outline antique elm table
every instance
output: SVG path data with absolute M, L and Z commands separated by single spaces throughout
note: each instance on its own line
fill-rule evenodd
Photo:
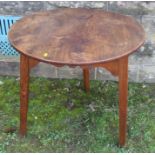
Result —
M 85 91 L 89 91 L 89 69 L 92 67 L 103 67 L 110 71 L 113 75 L 118 76 L 119 82 L 119 143 L 121 147 L 125 144 L 126 134 L 127 105 L 128 83 L 128 56 L 142 45 L 145 39 L 145 34 L 143 29 L 140 24 L 131 17 L 119 14 L 96 9 L 85 9 L 79 8 L 77 9 L 66 8 L 54 10 L 39 12 L 26 16 L 14 24 L 9 31 L 9 39 L 11 44 L 20 54 L 20 135 L 26 135 L 27 127 L 28 98 L 29 90 L 28 88 L 29 84 L 29 70 L 40 62 L 48 63 L 60 67 L 66 65 L 73 67 L 80 66 L 83 70 Z

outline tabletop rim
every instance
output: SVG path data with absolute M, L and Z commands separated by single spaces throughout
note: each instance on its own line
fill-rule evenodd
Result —
M 10 33 L 12 29 L 10 28 L 8 35 L 8 38 L 10 43 L 12 47 L 16 49 L 19 53 L 29 57 L 33 59 L 35 59 L 41 62 L 49 63 L 55 65 L 62 65 L 77 66 L 90 65 L 104 63 L 119 59 L 123 57 L 127 56 L 133 53 L 139 48 L 143 45 L 146 39 L 146 36 L 143 26 L 134 18 L 132 16 L 126 15 L 123 14 L 110 11 L 108 11 L 98 8 L 57 8 L 59 9 L 54 9 L 54 10 L 63 9 L 76 9 L 93 10 L 97 10 L 110 13 L 122 16 L 126 16 L 126 17 L 130 18 L 136 22 L 136 23 L 141 29 L 142 30 L 141 33 L 143 37 L 139 43 L 139 44 L 129 51 L 118 56 L 117 56 L 103 60 L 94 61 L 88 62 L 81 62 L 77 63 L 67 62 L 58 61 L 50 60 L 32 55 L 28 53 L 25 53 L 17 48 L 16 45 L 13 44 L 10 38 Z M 53 10 L 44 10 L 46 11 L 41 11 L 35 12 L 31 14 L 25 16 L 21 19 L 19 21 L 22 20 L 23 20 L 28 17 L 31 16 L 46 12 L 52 12 Z M 14 27 L 16 24 L 15 22 Z M 18 24 L 18 20 L 17 22 Z

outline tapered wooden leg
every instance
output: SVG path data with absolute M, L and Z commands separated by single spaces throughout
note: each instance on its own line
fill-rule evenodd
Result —
M 27 127 L 27 120 L 28 104 L 28 97 L 29 91 L 28 86 L 29 88 L 29 61 L 28 57 L 21 54 L 20 57 L 20 134 L 21 136 L 25 136 L 26 135 Z
M 128 57 L 124 57 L 126 58 L 121 58 L 119 61 L 119 145 L 121 146 L 125 145 L 126 135 L 126 128 L 127 112 L 127 107 L 128 91 Z
M 86 92 L 89 92 L 90 91 L 90 87 L 89 74 L 89 69 L 85 68 L 84 70 L 83 68 L 83 75 L 84 81 L 84 85 Z

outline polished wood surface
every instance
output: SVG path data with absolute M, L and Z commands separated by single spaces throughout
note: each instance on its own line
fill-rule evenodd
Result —
M 21 77 L 20 84 L 20 133 L 23 137 L 27 132 L 27 121 L 29 85 L 29 76 L 30 70 L 40 62 L 44 62 L 49 63 L 58 67 L 62 67 L 64 65 L 68 65 L 71 67 L 79 66 L 83 69 L 84 86 L 86 91 L 89 92 L 90 88 L 89 77 L 89 69 L 93 67 L 103 67 L 110 71 L 114 76 L 118 76 L 119 82 L 119 142 L 120 146 L 125 145 L 127 125 L 126 126 L 127 114 L 128 84 L 128 56 L 144 43 L 145 36 L 144 31 L 140 24 L 138 23 L 131 17 L 96 9 L 59 9 L 50 11 L 36 13 L 25 17 L 13 25 L 9 33 L 9 39 L 13 47 L 17 49 L 21 53 L 20 66 L 20 73 Z
M 116 59 L 127 55 L 136 50 L 144 41 L 145 36 L 143 29 L 140 24 L 131 17 L 119 14 L 109 12 L 97 9 L 86 9 L 78 8 L 76 9 L 66 8 L 64 9 L 59 9 L 55 10 L 36 13 L 32 15 L 28 15 L 14 24 L 11 28 L 9 34 L 9 39 L 13 47 L 17 49 L 20 52 L 30 57 L 35 58 L 42 61 L 47 62 L 54 64 L 63 64 L 78 65 L 99 63 Z

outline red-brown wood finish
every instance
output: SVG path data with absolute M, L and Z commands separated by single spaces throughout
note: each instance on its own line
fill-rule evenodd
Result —
M 123 146 L 125 144 L 126 132 L 126 127 L 127 111 L 127 107 L 128 91 L 128 57 L 124 57 L 119 60 L 119 71 L 118 75 L 119 79 L 119 142 L 120 146 Z
M 27 118 L 28 106 L 29 86 L 29 61 L 28 57 L 23 55 L 22 53 L 20 56 L 20 134 L 21 136 L 25 136 L 26 135 L 27 127 Z
M 21 53 L 20 66 L 21 83 L 20 100 L 20 134 L 25 136 L 27 124 L 28 99 L 29 89 L 28 91 L 29 80 L 29 70 L 40 62 L 45 62 L 60 67 L 67 65 L 71 67 L 80 66 L 83 70 L 84 86 L 87 93 L 90 89 L 89 78 L 89 69 L 92 67 L 103 67 L 110 71 L 114 76 L 118 76 L 119 80 L 119 143 L 121 147 L 125 144 L 126 134 L 127 105 L 128 89 L 128 56 L 143 44 L 145 39 L 145 34 L 143 29 L 140 24 L 131 17 L 118 14 L 97 9 L 80 9 L 82 8 L 75 9 L 68 8 L 64 9 L 60 9 L 36 13 L 25 17 L 12 26 L 9 35 L 9 39 L 13 47 Z
M 84 68 L 83 71 L 84 85 L 86 92 L 89 92 L 90 91 L 90 87 L 89 74 L 89 69 L 88 68 Z
M 105 11 L 97 9 L 70 9 L 59 9 L 55 10 L 36 13 L 32 15 L 29 15 L 18 21 L 12 26 L 9 32 L 9 39 L 13 47 L 17 49 L 20 52 L 30 57 L 49 63 L 61 65 L 60 64 L 66 65 L 67 64 L 73 66 L 79 65 L 99 63 L 114 60 L 122 57 L 129 54 L 138 48 L 144 41 L 144 33 L 143 29 L 140 24 L 131 17 L 123 15 Z

